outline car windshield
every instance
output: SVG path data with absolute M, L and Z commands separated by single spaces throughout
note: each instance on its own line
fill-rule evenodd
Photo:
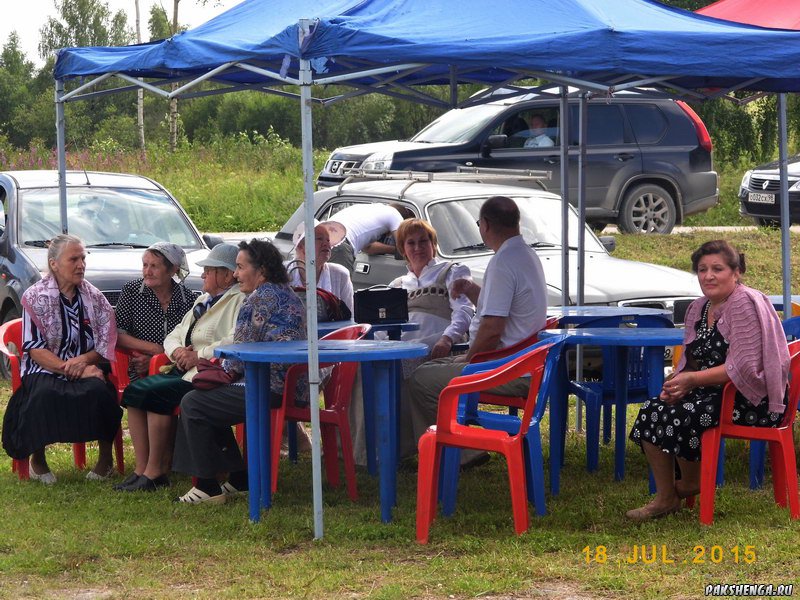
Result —
M 493 119 L 508 107 L 485 104 L 467 108 L 450 110 L 428 125 L 410 139 L 415 142 L 436 143 L 458 143 L 468 141 L 474 138 L 475 134 L 482 129 Z
M 69 233 L 79 236 L 88 247 L 117 246 L 145 248 L 158 241 L 169 241 L 189 250 L 203 248 L 202 242 L 172 200 L 162 192 L 155 190 L 127 189 L 94 187 L 90 188 L 71 188 L 67 190 L 67 221 Z M 44 188 L 20 191 L 20 204 L 19 240 L 22 245 L 40 246 L 61 231 L 58 188 Z
M 476 222 L 478 218 L 481 205 L 487 200 L 486 196 L 436 202 L 427 206 L 428 220 L 437 232 L 440 253 L 447 257 L 462 257 L 467 255 L 485 253 L 490 251 L 483 243 Z M 513 198 L 520 208 L 521 218 L 521 234 L 528 244 L 536 248 L 561 247 L 561 201 L 556 199 L 525 196 L 518 196 Z M 577 247 L 579 223 L 574 207 L 569 208 L 569 247 Z M 605 252 L 604 248 L 588 227 L 586 227 L 585 246 L 587 252 Z

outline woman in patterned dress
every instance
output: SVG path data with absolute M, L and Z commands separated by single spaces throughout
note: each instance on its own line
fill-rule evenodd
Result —
M 113 309 L 102 293 L 85 280 L 86 253 L 81 239 L 71 235 L 57 235 L 48 246 L 49 273 L 23 293 L 22 384 L 9 401 L 3 423 L 2 444 L 12 458 L 26 459 L 31 455 L 30 478 L 52 486 L 57 481 L 46 461 L 45 446 L 55 442 L 72 442 L 99 441 L 99 459 L 86 479 L 105 479 L 112 471 L 112 444 L 119 428 L 122 412 L 116 401 L 116 391 L 106 380 L 105 372 L 98 365 L 113 359 L 117 335 Z
M 188 392 L 182 399 L 173 469 L 196 477 L 195 486 L 177 500 L 181 502 L 193 504 L 204 502 L 223 503 L 228 495 L 241 493 L 247 489 L 246 467 L 230 427 L 245 420 L 245 390 L 242 378 L 244 366 L 241 362 L 227 359 L 222 362 L 225 371 L 237 373 L 240 379 L 235 383 L 204 391 L 196 390 Z M 289 286 L 289 278 L 280 253 L 274 245 L 267 241 L 253 239 L 239 244 L 235 275 L 241 291 L 247 296 L 239 312 L 234 335 L 234 343 L 265 341 L 287 341 L 305 339 L 305 310 L 302 302 Z M 272 407 L 279 406 L 282 400 L 283 386 L 287 365 L 273 363 L 271 367 L 270 384 Z
M 740 283 L 740 277 L 745 271 L 744 255 L 740 254 L 725 240 L 716 240 L 703 244 L 692 256 L 692 268 L 697 275 L 703 295 L 691 304 L 686 313 L 684 344 L 685 350 L 674 376 L 665 381 L 661 394 L 643 404 L 629 437 L 641 446 L 653 472 L 656 485 L 656 495 L 648 505 L 626 512 L 626 516 L 635 521 L 643 521 L 678 512 L 682 499 L 699 493 L 701 438 L 704 431 L 719 424 L 723 386 L 731 380 L 737 388 L 732 420 L 739 425 L 778 426 L 786 404 L 789 358 L 787 345 L 779 317 L 765 295 Z M 681 478 L 675 481 L 676 460 Z

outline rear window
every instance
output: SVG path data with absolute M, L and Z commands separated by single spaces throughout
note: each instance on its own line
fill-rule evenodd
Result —
M 625 109 L 638 144 L 653 144 L 659 142 L 664 135 L 667 125 L 667 121 L 663 113 L 656 105 L 650 104 L 629 104 Z
M 587 144 L 591 146 L 618 145 L 626 143 L 625 134 L 625 122 L 619 105 L 611 104 L 609 105 L 589 105 L 588 110 L 587 133 Z M 572 105 L 570 109 L 571 128 L 569 137 L 572 145 L 577 145 L 579 133 L 578 128 L 578 106 Z

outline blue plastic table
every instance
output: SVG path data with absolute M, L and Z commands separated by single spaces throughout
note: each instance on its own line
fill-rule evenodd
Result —
M 783 303 L 784 299 L 782 295 L 770 295 L 768 297 L 776 311 L 784 311 Z M 800 303 L 800 295 L 792 295 L 791 298 L 792 302 Z M 790 309 L 788 316 L 786 314 L 784 318 L 788 318 L 792 316 Z
M 540 332 L 539 337 L 543 339 L 557 335 L 566 335 L 564 343 L 570 345 L 588 345 L 614 348 L 617 354 L 614 375 L 615 413 L 615 480 L 624 479 L 624 457 L 627 434 L 625 427 L 625 413 L 627 402 L 628 375 L 627 370 L 629 349 L 643 347 L 651 373 L 662 373 L 662 377 L 650 378 L 648 391 L 651 396 L 659 395 L 663 381 L 663 347 L 682 344 L 684 331 L 674 328 L 625 327 L 604 328 L 551 329 Z M 559 367 L 560 376 L 556 378 L 555 389 L 551 397 L 550 431 L 551 493 L 557 494 L 559 489 L 559 477 L 562 460 L 562 429 L 568 405 L 566 352 L 562 354 Z
M 269 376 L 271 362 L 290 363 L 306 363 L 308 359 L 308 342 L 304 340 L 288 342 L 268 342 L 237 344 L 217 347 L 215 355 L 242 360 L 245 368 L 246 421 L 250 519 L 255 522 L 260 521 L 260 509 L 271 507 L 270 412 Z M 428 352 L 427 345 L 415 342 L 355 340 L 320 340 L 319 345 L 319 362 L 368 362 L 373 366 L 373 392 L 364 398 L 365 403 L 375 401 L 380 472 L 380 497 L 382 522 L 391 522 L 391 509 L 396 503 L 397 446 L 396 434 L 397 406 L 399 391 L 393 383 L 400 359 L 423 356 Z
M 559 325 L 581 325 L 598 318 L 613 317 L 619 318 L 620 323 L 627 322 L 634 322 L 637 316 L 665 316 L 672 319 L 672 312 L 668 309 L 659 309 L 630 306 L 604 306 L 582 305 L 580 306 L 548 306 L 547 311 L 548 316 L 559 316 Z
M 363 409 L 365 442 L 368 473 L 374 477 L 377 473 L 377 465 L 375 425 L 375 417 L 374 402 L 364 402 Z M 390 340 L 400 340 L 403 332 L 419 330 L 419 324 L 414 322 L 373 324 L 366 338 L 373 339 L 376 332 L 382 331 L 386 332 Z M 372 366 L 368 363 L 362 366 L 361 373 L 363 394 L 366 399 L 368 389 L 372 390 L 373 382 Z M 396 386 L 400 387 L 403 373 L 398 369 L 395 373 Z M 399 434 L 395 436 L 399 443 Z M 396 423 L 399 429 L 399 418 Z

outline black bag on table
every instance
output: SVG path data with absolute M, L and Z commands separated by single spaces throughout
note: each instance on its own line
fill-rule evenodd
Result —
M 402 288 L 395 288 L 383 285 L 378 285 L 354 292 L 354 318 L 357 323 L 381 324 L 392 323 L 403 323 L 408 321 L 408 295 L 406 290 Z

